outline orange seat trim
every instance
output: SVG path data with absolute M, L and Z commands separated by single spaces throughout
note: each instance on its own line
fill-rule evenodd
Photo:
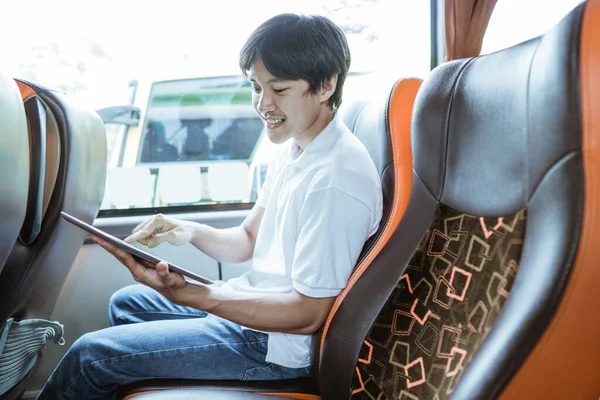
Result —
M 20 81 L 16 81 L 16 83 L 20 91 L 23 100 L 24 100 L 35 94 L 35 93 L 34 89 Z
M 155 392 L 156 391 L 141 391 L 143 392 L 138 392 L 128 395 L 121 400 L 129 400 L 133 398 L 141 395 L 148 394 Z
M 277 393 L 273 392 L 265 393 L 260 392 L 260 394 L 282 397 L 290 399 L 299 400 L 321 400 L 321 397 L 317 395 L 312 394 L 298 393 Z
M 330 324 L 344 299 L 386 244 L 398 225 L 407 207 L 410 195 L 412 183 L 412 156 L 410 138 L 410 132 L 413 104 L 422 80 L 414 78 L 401 79 L 395 86 L 390 97 L 388 110 L 390 137 L 392 146 L 394 167 L 394 191 L 390 215 L 380 238 L 356 268 L 351 276 L 345 289 L 338 295 L 325 323 L 321 339 L 320 348 L 322 350 Z
M 504 400 L 527 399 L 598 399 L 600 392 L 600 314 L 597 309 L 599 304 L 598 285 L 600 281 L 600 247 L 597 242 L 600 237 L 600 112 L 600 0 L 589 0 L 584 11 L 580 43 L 580 84 L 582 119 L 582 151 L 584 171 L 584 202 L 582 226 L 578 252 L 559 308 L 543 336 L 515 376 L 504 390 L 500 398 Z

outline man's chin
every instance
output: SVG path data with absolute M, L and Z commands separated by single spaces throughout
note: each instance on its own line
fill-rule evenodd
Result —
M 278 132 L 267 129 L 267 135 L 270 141 L 275 144 L 282 144 L 288 140 L 289 136 Z

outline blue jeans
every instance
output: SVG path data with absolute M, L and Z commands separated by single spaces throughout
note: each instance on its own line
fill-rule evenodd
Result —
M 114 399 L 118 386 L 145 379 L 170 378 L 202 379 L 267 380 L 294 378 L 309 374 L 309 368 L 288 368 L 266 361 L 268 335 L 264 333 L 242 329 L 240 325 L 197 309 L 175 305 L 153 289 L 140 285 L 132 285 L 119 290 L 110 298 L 109 315 L 111 327 L 84 335 L 72 345 L 39 394 L 38 400 L 77 399 Z

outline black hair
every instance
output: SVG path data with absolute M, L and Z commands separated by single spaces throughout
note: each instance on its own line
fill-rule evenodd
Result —
M 260 25 L 250 36 L 240 51 L 239 64 L 242 71 L 245 75 L 253 64 L 260 58 L 271 75 L 280 79 L 293 80 L 306 80 L 309 85 L 308 93 L 316 94 L 326 81 L 337 75 L 337 88 L 327 103 L 335 110 L 340 106 L 344 82 L 350 66 L 351 58 L 345 35 L 342 30 L 329 19 L 323 16 L 313 15 L 308 16 L 287 13 L 275 16 Z

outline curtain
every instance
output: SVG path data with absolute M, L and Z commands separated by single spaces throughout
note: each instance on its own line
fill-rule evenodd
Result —
M 493 10 L 497 0 L 445 0 L 445 21 L 446 61 L 476 56 L 480 55 L 484 35 Z

